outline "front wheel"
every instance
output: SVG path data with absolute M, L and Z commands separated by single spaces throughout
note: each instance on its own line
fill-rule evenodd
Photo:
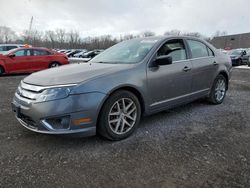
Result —
M 4 74 L 4 70 L 0 65 L 0 75 Z
M 239 59 L 237 65 L 239 66 L 243 64 L 241 63 L 243 63 L 241 59 Z
M 224 101 L 225 95 L 226 97 L 227 83 L 226 78 L 222 75 L 218 75 L 215 80 L 212 88 L 210 93 L 209 100 L 211 102 L 214 104 L 220 104 Z
M 99 134 L 106 138 L 110 140 L 121 140 L 126 138 L 132 134 L 135 130 L 140 120 L 141 114 L 141 109 L 140 104 L 138 99 L 134 94 L 130 92 L 125 90 L 121 90 L 111 95 L 104 104 L 100 114 L 99 119 L 97 130 Z

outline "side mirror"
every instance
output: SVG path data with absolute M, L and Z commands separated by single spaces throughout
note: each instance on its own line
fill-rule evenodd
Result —
M 243 51 L 242 54 L 242 56 L 247 55 L 246 51 Z
M 7 56 L 11 58 L 15 57 L 15 54 L 8 54 Z
M 173 61 L 171 56 L 159 56 L 161 57 L 157 57 L 155 61 L 155 64 L 159 66 L 172 64 Z

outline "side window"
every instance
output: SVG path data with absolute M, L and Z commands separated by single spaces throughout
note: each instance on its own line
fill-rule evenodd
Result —
M 49 52 L 45 50 L 33 50 L 33 55 L 36 56 L 43 56 L 50 55 L 50 52 Z
M 173 61 L 177 61 L 186 60 L 187 58 L 185 46 L 183 40 L 179 39 L 175 39 L 167 42 L 158 50 L 157 54 L 158 58 L 160 56 L 171 56 L 173 60 Z
M 17 48 L 17 46 L 7 46 L 6 49 L 7 47 L 7 51 Z
M 207 46 L 209 56 L 214 56 L 214 52 L 208 47 Z
M 14 53 L 16 57 L 27 56 L 31 56 L 31 54 L 30 50 L 19 50 Z
M 4 48 L 4 46 L 0 46 L 0 51 L 5 51 Z
M 192 57 L 193 58 L 198 58 L 205 57 L 209 56 L 207 48 L 207 46 L 201 42 L 193 40 L 187 40 L 189 46 L 191 51 Z

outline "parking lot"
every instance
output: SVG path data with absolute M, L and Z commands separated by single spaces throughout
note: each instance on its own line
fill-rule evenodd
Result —
M 193 187 L 250 187 L 250 112 L 249 108 L 250 102 L 250 70 L 234 68 L 229 91 L 223 104 L 216 106 L 202 100 L 144 118 L 135 134 L 126 140 L 115 142 L 104 140 L 96 136 L 88 138 L 77 138 L 36 134 L 23 128 L 17 121 L 12 113 L 10 104 L 15 90 L 21 79 L 28 75 L 1 76 L 0 79 L 0 179 L 0 187 L 34 187 L 38 186 L 49 187 Z

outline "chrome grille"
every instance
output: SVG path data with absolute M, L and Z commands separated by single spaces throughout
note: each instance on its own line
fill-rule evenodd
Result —
M 34 100 L 35 101 L 40 93 L 44 90 L 44 88 L 39 86 L 29 85 L 22 82 L 21 82 L 18 88 L 16 93 L 20 96 L 27 99 L 32 100 Z

